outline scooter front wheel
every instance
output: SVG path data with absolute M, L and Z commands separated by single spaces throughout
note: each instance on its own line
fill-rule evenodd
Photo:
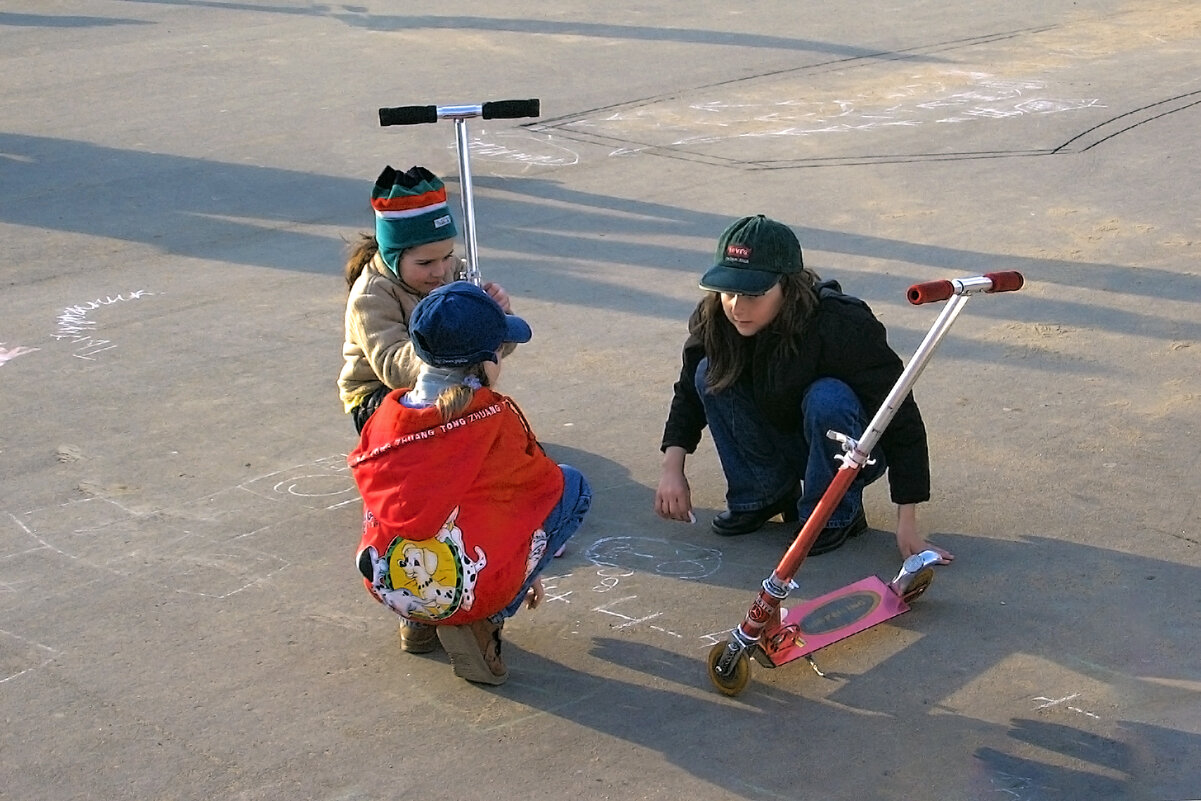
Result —
M 902 597 L 906 603 L 911 603 L 924 593 L 933 581 L 934 575 L 934 568 L 927 566 L 920 571 L 914 576 Z
M 740 694 L 748 684 L 750 675 L 750 667 L 749 660 L 745 652 L 740 653 L 732 665 L 728 675 L 722 675 L 716 669 L 727 648 L 727 643 L 718 643 L 711 648 L 708 657 L 708 675 L 715 687 L 723 694 L 731 697 Z

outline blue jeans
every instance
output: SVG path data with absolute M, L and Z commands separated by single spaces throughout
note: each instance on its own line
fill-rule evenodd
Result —
M 786 432 L 769 423 L 755 405 L 749 380 L 741 380 L 720 393 L 710 393 L 705 385 L 708 360 L 702 360 L 696 372 L 696 384 L 727 484 L 727 506 L 731 512 L 758 511 L 774 504 L 797 489 L 798 482 L 804 482 L 797 509 L 801 520 L 807 521 L 841 464 L 836 459 L 842 445 L 825 437 L 829 429 L 859 439 L 870 420 L 854 392 L 843 381 L 823 377 L 811 383 L 799 400 L 802 424 L 797 431 Z M 883 475 L 887 467 L 881 454 L 875 453 L 875 463 L 864 466 L 832 514 L 826 527 L 836 528 L 849 525 L 862 508 L 862 489 Z
M 568 542 L 581 525 L 591 503 L 592 495 L 590 485 L 581 473 L 573 467 L 560 464 L 565 479 L 563 494 L 542 525 L 547 537 L 546 548 L 540 560 L 510 604 L 490 619 L 498 623 L 504 619 L 512 616 L 520 610 L 534 581 L 552 560 L 556 551 Z

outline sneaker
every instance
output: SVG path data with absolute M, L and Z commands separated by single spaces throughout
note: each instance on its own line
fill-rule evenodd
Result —
M 554 558 L 561 558 L 565 554 L 566 550 L 566 544 L 564 544 L 555 551 L 553 555 Z
M 422 654 L 431 652 L 435 650 L 437 639 L 436 626 L 402 619 L 400 623 L 399 634 L 401 650 L 408 653 Z
M 501 656 L 501 630 L 503 625 L 484 619 L 466 625 L 437 627 L 437 636 L 450 657 L 455 675 L 468 681 L 493 685 L 503 684 L 508 679 L 508 672 Z
M 868 528 L 864 512 L 861 508 L 849 524 L 842 527 L 828 527 L 823 530 L 810 549 L 807 555 L 812 556 L 829 552 L 842 546 L 849 539 L 860 535 Z

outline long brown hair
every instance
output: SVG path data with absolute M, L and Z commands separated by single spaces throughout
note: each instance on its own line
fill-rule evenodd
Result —
M 700 313 L 700 333 L 708 363 L 706 386 L 713 392 L 721 391 L 733 385 L 754 355 L 752 340 L 740 335 L 726 317 L 722 304 L 721 292 L 709 292 L 702 301 Z M 816 309 L 818 299 L 815 287 L 820 279 L 816 273 L 805 267 L 800 272 L 781 275 L 779 283 L 784 296 L 776 318 L 755 337 L 766 336 L 776 345 L 771 360 L 772 368 L 783 360 L 798 355 L 800 335 Z
M 344 272 L 348 293 L 368 263 L 373 259 L 379 248 L 374 234 L 365 232 L 359 234 L 354 242 L 349 243 L 350 252 L 345 267 Z

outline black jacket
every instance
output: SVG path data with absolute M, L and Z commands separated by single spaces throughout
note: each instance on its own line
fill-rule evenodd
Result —
M 798 356 L 773 365 L 773 357 L 779 350 L 779 335 L 763 331 L 748 340 L 753 352 L 751 366 L 754 401 L 767 420 L 781 430 L 791 432 L 799 428 L 803 392 L 816 378 L 829 377 L 843 381 L 855 392 L 869 417 L 880 408 L 903 369 L 903 363 L 887 342 L 886 331 L 864 301 L 842 293 L 836 280 L 818 284 L 819 305 L 797 340 Z M 930 500 L 929 456 L 925 429 L 920 412 L 910 392 L 877 445 L 887 461 L 891 500 L 899 505 Z M 683 366 L 675 387 L 661 447 L 680 446 L 691 454 L 697 446 L 706 423 L 703 406 L 695 388 L 694 374 L 705 353 L 699 331 L 700 303 L 689 319 L 689 336 L 683 348 Z

